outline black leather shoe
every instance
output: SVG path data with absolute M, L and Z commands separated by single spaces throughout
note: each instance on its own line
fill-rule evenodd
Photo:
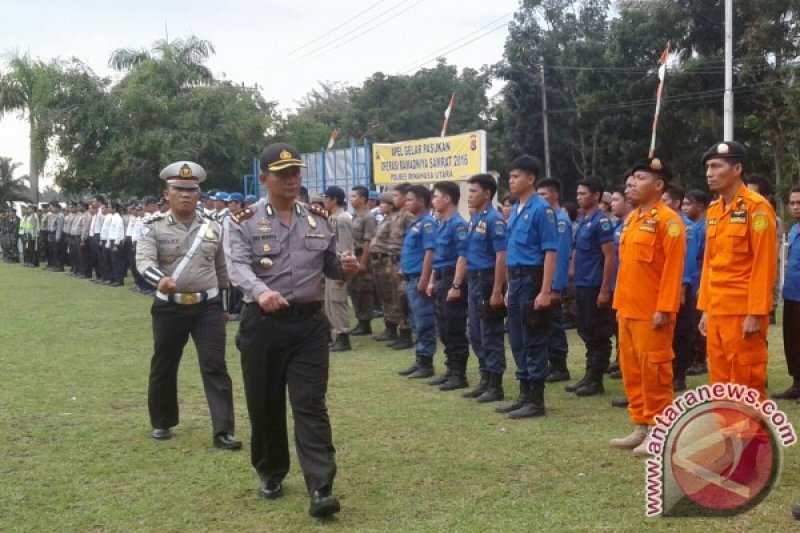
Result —
M 280 481 L 266 481 L 262 482 L 259 488 L 259 494 L 262 498 L 269 499 L 277 499 L 283 495 L 282 484 Z
M 328 517 L 340 511 L 341 507 L 339 501 L 335 496 L 331 495 L 329 491 L 325 490 L 316 490 L 311 496 L 309 511 L 309 513 L 312 517 L 321 518 Z
M 690 376 L 697 375 L 707 374 L 708 370 L 706 364 L 700 363 L 694 363 L 685 373 Z
M 228 450 L 240 450 L 242 447 L 242 442 L 234 437 L 232 434 L 226 433 L 221 433 L 214 436 L 213 443 L 216 448 Z
M 571 378 L 570 374 L 568 370 L 552 370 L 545 380 L 545 381 L 549 383 L 556 382 L 569 381 Z
M 673 391 L 675 392 L 679 392 L 684 391 L 687 389 L 686 378 L 676 377 L 673 381 Z
M 601 379 L 593 379 L 593 380 L 589 380 L 580 387 L 575 391 L 576 396 L 580 397 L 584 397 L 597 395 L 603 393 L 605 390 Z
M 628 406 L 628 399 L 626 398 L 620 398 L 618 399 L 613 399 L 611 402 L 612 407 L 623 408 L 627 408 Z
M 172 437 L 170 429 L 165 429 L 157 428 L 152 431 L 152 438 L 159 440 L 168 440 Z
M 468 388 L 469 386 L 467 379 L 461 375 L 452 374 L 447 381 L 443 383 L 439 386 L 439 390 L 444 391 L 450 391 L 459 389 Z

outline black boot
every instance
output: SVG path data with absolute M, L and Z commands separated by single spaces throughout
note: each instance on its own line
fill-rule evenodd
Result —
M 421 379 L 430 377 L 434 375 L 434 370 L 432 360 L 432 358 L 428 357 L 417 357 L 417 367 L 415 371 L 408 375 L 408 379 Z
M 560 362 L 555 364 L 551 365 L 551 369 L 546 379 L 548 383 L 554 382 L 569 381 L 571 377 L 565 363 Z
M 673 392 L 678 392 L 685 391 L 687 388 L 685 373 L 678 371 L 674 373 L 673 380 Z
M 385 322 L 385 328 L 383 332 L 379 335 L 373 337 L 373 340 L 381 342 L 394 341 L 398 338 L 397 333 L 397 324 L 389 322 Z
M 448 380 L 439 386 L 440 391 L 450 391 L 458 389 L 468 388 L 469 384 L 466 375 L 466 364 L 458 364 L 453 366 L 450 372 L 450 376 Z
M 350 335 L 355 336 L 363 336 L 372 334 L 371 322 L 367 320 L 359 320 L 359 324 L 355 329 L 350 332 Z
M 795 379 L 790 387 L 783 391 L 778 393 L 772 394 L 771 397 L 775 399 L 796 399 L 800 398 L 800 380 Z
M 403 376 L 408 376 L 412 374 L 417 371 L 420 365 L 421 358 L 417 357 L 414 362 L 411 366 L 404 369 L 398 371 L 398 375 Z
M 495 408 L 495 412 L 503 414 L 509 413 L 518 409 L 530 401 L 530 393 L 531 385 L 529 380 L 519 380 L 519 396 L 514 402 L 508 405 Z
M 623 408 L 627 408 L 628 406 L 628 401 L 627 397 L 617 399 L 613 399 L 611 402 L 612 407 Z
M 486 391 L 489 384 L 489 373 L 485 371 L 480 371 L 480 382 L 476 388 L 468 392 L 462 394 L 462 397 L 467 398 L 476 398 L 482 395 Z
M 330 347 L 330 352 L 340 352 L 353 350 L 352 349 L 348 333 L 339 333 L 333 343 Z
M 565 386 L 565 391 L 568 392 L 574 393 L 585 384 L 589 379 L 590 375 L 590 371 L 587 369 L 583 377 L 578 382 L 571 384 Z
M 604 392 L 603 379 L 603 372 L 593 370 L 589 374 L 584 384 L 575 390 L 575 394 L 580 397 L 593 396 Z
M 508 419 L 519 419 L 545 416 L 544 391 L 544 384 L 531 384 L 530 391 L 529 401 L 521 406 L 519 409 L 512 411 L 508 414 Z
M 503 374 L 489 374 L 489 382 L 486 391 L 475 400 L 479 403 L 486 403 L 503 400 L 504 398 L 504 393 L 502 383 Z
M 391 343 L 389 347 L 395 350 L 400 350 L 413 348 L 414 344 L 411 333 L 411 329 L 402 329 L 402 328 L 398 330 L 398 336 L 395 342 Z
M 445 373 L 432 379 L 427 381 L 427 384 L 431 386 L 440 386 L 450 380 L 452 370 L 449 366 L 445 372 Z

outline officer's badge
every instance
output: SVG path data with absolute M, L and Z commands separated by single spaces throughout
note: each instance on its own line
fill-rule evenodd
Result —
M 526 212 L 523 216 L 523 220 L 526 220 L 527 221 L 529 217 L 529 214 L 527 213 Z
M 205 238 L 209 240 L 216 240 L 217 236 L 215 232 L 214 232 L 212 228 L 208 228 L 205 233 Z
M 651 169 L 656 170 L 661 170 L 663 169 L 663 165 L 659 158 L 653 158 L 650 165 Z
M 545 212 L 549 221 L 555 223 L 555 217 L 554 212 L 552 209 L 548 208 Z
M 279 156 L 281 160 L 285 160 L 292 159 L 292 155 L 289 151 L 285 150 L 282 150 Z
M 186 179 L 191 178 L 193 174 L 191 167 L 187 164 L 185 164 L 180 168 L 179 173 L 180 177 Z
M 757 213 L 753 218 L 753 223 L 752 225 L 754 230 L 759 233 L 763 233 L 769 226 L 769 222 L 767 216 L 762 213 Z
M 264 258 L 259 261 L 259 266 L 264 269 L 270 269 L 273 265 L 273 261 L 269 258 Z
M 667 233 L 669 236 L 674 238 L 679 236 L 681 234 L 681 230 L 680 225 L 676 222 L 669 222 L 667 226 Z
M 263 252 L 266 253 L 270 252 L 271 250 L 271 246 L 270 248 L 269 244 L 264 244 L 263 247 Z
M 423 225 L 423 229 L 426 234 L 432 234 L 434 231 L 434 227 L 432 223 L 428 222 Z
M 315 229 L 317 227 L 317 223 L 313 216 L 312 215 L 308 215 L 307 220 L 310 227 Z
M 747 212 L 744 210 L 736 210 L 731 212 L 730 223 L 733 224 L 747 224 Z
M 728 154 L 730 149 L 728 144 L 724 143 L 720 143 L 717 147 L 717 153 L 720 154 Z
M 558 221 L 557 225 L 557 229 L 558 233 L 565 233 L 567 225 L 565 221 L 561 220 L 563 221 Z
M 458 240 L 462 241 L 466 239 L 467 238 L 467 234 L 466 227 L 462 226 L 459 226 L 456 230 L 456 236 Z
M 258 222 L 258 230 L 263 233 L 268 233 L 272 228 L 271 221 L 265 217 L 262 217 Z
M 611 225 L 609 220 L 607 219 L 603 219 L 600 221 L 601 229 L 604 231 L 610 231 L 611 229 Z
M 499 236 L 503 236 L 505 233 L 506 227 L 504 221 L 498 219 L 495 223 L 495 229 L 494 231 L 495 235 Z

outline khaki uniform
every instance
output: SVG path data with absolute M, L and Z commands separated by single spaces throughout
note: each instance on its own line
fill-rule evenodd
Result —
M 347 282 L 325 278 L 324 299 L 325 312 L 333 329 L 337 334 L 348 333 L 350 329 L 349 308 L 347 300 L 348 292 Z M 330 215 L 329 222 L 336 235 L 337 253 L 347 252 L 354 253 L 354 247 L 350 216 L 343 209 L 338 212 Z
M 405 211 L 397 211 L 386 216 L 379 227 L 370 247 L 370 257 L 374 279 L 383 307 L 386 324 L 395 324 L 401 330 L 409 329 L 408 312 L 408 306 L 403 303 L 404 297 L 400 289 L 399 267 L 400 253 L 405 233 L 415 218 Z
M 369 266 L 366 272 L 353 277 L 349 282 L 348 289 L 352 300 L 356 318 L 360 321 L 372 321 L 374 309 L 373 300 L 373 277 Z M 362 214 L 356 212 L 351 223 L 354 246 L 354 254 L 360 259 L 364 244 L 372 241 L 376 232 L 376 222 L 369 210 L 365 210 Z

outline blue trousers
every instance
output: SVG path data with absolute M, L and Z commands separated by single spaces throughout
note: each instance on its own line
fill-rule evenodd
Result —
M 468 316 L 469 338 L 472 349 L 478 360 L 480 370 L 494 374 L 504 374 L 506 367 L 504 340 L 504 320 L 487 320 L 481 317 L 482 309 L 488 304 L 494 284 L 494 270 L 490 271 L 470 272 L 468 276 L 469 280 Z
M 434 303 L 432 298 L 417 291 L 417 285 L 419 281 L 419 275 L 411 275 L 406 278 L 405 286 L 405 290 L 409 305 L 411 327 L 415 330 L 417 338 L 415 349 L 417 357 L 432 358 L 436 350 L 436 329 Z
M 517 380 L 527 380 L 537 385 L 543 385 L 548 372 L 548 345 L 550 327 L 534 329 L 525 319 L 527 314 L 533 310 L 533 302 L 541 289 L 542 277 L 542 268 L 531 267 L 535 270 L 530 274 L 514 275 L 510 267 L 508 298 L 508 319 L 509 341 L 514 359 L 517 367 L 516 376 Z
M 547 345 L 550 366 L 551 370 L 557 368 L 562 368 L 566 369 L 566 361 L 568 353 L 568 344 L 563 322 L 563 311 L 560 303 L 553 306 L 550 311 L 550 324 L 549 337 Z

